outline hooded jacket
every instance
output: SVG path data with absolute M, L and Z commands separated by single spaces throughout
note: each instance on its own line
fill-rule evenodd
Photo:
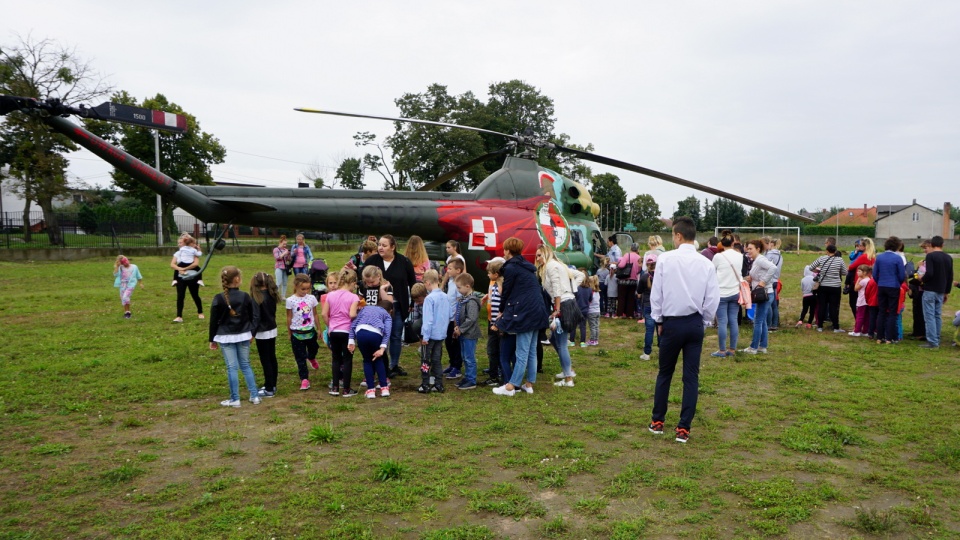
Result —
M 501 316 L 497 325 L 504 332 L 516 334 L 539 330 L 547 327 L 549 314 L 537 275 L 535 266 L 518 255 L 507 260 L 501 270 L 503 277 L 503 286 L 501 296 Z

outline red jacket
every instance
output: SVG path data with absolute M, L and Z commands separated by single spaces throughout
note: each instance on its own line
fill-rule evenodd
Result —
M 873 307 L 878 307 L 878 287 L 875 281 L 871 278 L 870 278 L 865 288 L 865 297 L 868 306 Z

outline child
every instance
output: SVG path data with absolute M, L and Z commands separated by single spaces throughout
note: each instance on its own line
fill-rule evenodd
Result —
M 875 335 L 877 321 L 879 313 L 878 294 L 878 287 L 876 282 L 871 278 L 865 287 L 865 297 L 868 308 L 868 313 L 867 336 L 873 339 Z M 867 269 L 872 273 L 872 267 L 867 266 Z
M 658 255 L 655 253 L 649 253 L 645 255 L 646 269 L 641 272 L 638 276 L 638 285 L 637 294 L 641 297 L 638 303 L 640 307 L 645 327 L 645 332 L 643 352 L 639 359 L 646 361 L 650 359 L 654 338 L 656 323 L 652 316 L 652 309 L 650 301 L 650 293 L 656 268 Z M 731 341 L 731 346 L 736 345 Z
M 486 298 L 488 315 L 487 352 L 489 365 L 488 370 L 489 377 L 481 384 L 494 387 L 501 385 L 500 338 L 500 332 L 495 324 L 500 312 L 500 290 L 502 286 L 502 278 L 499 273 L 504 261 L 502 257 L 495 257 L 488 262 L 486 269 L 490 284 Z
M 362 272 L 362 277 L 363 285 L 360 289 L 360 294 L 363 300 L 361 307 L 365 305 L 377 305 L 382 298 L 392 302 L 394 301 L 392 287 L 389 282 L 383 279 L 383 274 L 379 267 L 373 266 L 365 266 Z
M 461 295 L 457 289 L 455 280 L 465 269 L 462 258 L 452 255 L 446 266 L 446 270 L 441 288 L 445 290 L 448 298 L 448 311 L 449 319 L 445 344 L 449 359 L 449 367 L 443 371 L 446 379 L 454 379 L 460 377 L 463 364 L 462 355 L 454 333 L 456 307 Z M 448 241 L 448 251 L 451 246 Z
M 408 319 L 410 323 L 410 330 L 415 334 L 412 336 L 405 336 L 405 342 L 419 344 L 421 334 L 423 314 L 423 304 L 428 293 L 426 288 L 423 284 L 421 275 L 421 282 L 414 284 L 410 291 L 412 308 Z M 414 342 L 413 336 L 417 337 Z
M 857 311 L 854 330 L 847 335 L 855 337 L 859 337 L 867 333 L 868 308 L 866 297 L 866 288 L 871 278 L 871 267 L 864 265 L 860 265 L 857 270 L 857 277 L 854 285 L 854 289 L 858 294 L 856 303 Z
M 609 318 L 614 317 L 617 311 L 617 306 L 618 284 L 615 275 L 617 264 L 609 264 L 609 273 L 607 283 L 607 299 L 605 316 Z
M 259 323 L 255 330 L 255 336 L 258 355 L 263 369 L 264 379 L 264 386 L 259 389 L 258 393 L 259 397 L 274 397 L 276 390 L 276 385 L 278 370 L 278 364 L 276 354 L 276 338 L 278 334 L 278 328 L 276 322 L 276 311 L 281 299 L 278 287 L 273 276 L 263 272 L 258 272 L 251 281 L 250 288 L 250 295 L 256 305 L 259 312 Z
M 377 304 L 365 306 L 358 314 L 351 324 L 348 339 L 348 350 L 352 353 L 358 347 L 363 357 L 363 366 L 367 389 L 364 396 L 369 399 L 376 399 L 376 388 L 374 388 L 374 373 L 376 373 L 382 397 L 390 397 L 389 383 L 386 373 L 386 352 L 391 332 L 393 304 L 392 300 L 381 298 Z
M 590 337 L 587 343 L 591 346 L 597 346 L 599 343 L 599 323 L 601 311 L 600 304 L 601 298 L 599 280 L 598 276 L 590 276 L 584 281 L 588 282 L 593 293 L 587 310 L 586 317 L 590 330 Z
M 329 293 L 337 289 L 337 285 L 340 278 L 340 272 L 330 272 L 325 279 L 325 291 L 319 297 L 319 307 L 322 313 L 324 307 L 327 301 L 327 297 Z M 329 328 L 321 334 L 322 340 L 327 347 L 330 348 L 329 337 L 328 339 Z M 331 381 L 330 388 L 333 388 L 333 381 Z M 316 293 L 316 288 L 314 288 L 314 293 Z
M 310 388 L 309 373 L 307 367 L 308 360 L 313 369 L 318 369 L 319 365 L 315 359 L 319 349 L 316 326 L 317 317 L 316 308 L 319 302 L 311 293 L 312 286 L 308 274 L 295 274 L 294 285 L 294 295 L 286 299 L 287 323 L 288 333 L 301 382 L 300 390 L 305 391 Z
M 461 390 L 476 389 L 476 375 L 477 371 L 476 348 L 480 335 L 479 321 L 480 309 L 480 300 L 475 296 L 473 291 L 474 279 L 470 274 L 462 273 L 457 276 L 455 281 L 457 290 L 460 296 L 456 309 L 455 319 L 454 336 L 459 341 L 464 367 L 464 374 L 463 379 L 456 387 Z
M 588 279 L 584 279 L 575 292 L 575 301 L 581 313 L 582 318 L 580 323 L 569 336 L 571 346 L 575 345 L 576 341 L 576 330 L 579 329 L 580 335 L 580 348 L 586 348 L 588 339 L 586 333 L 588 313 L 592 297 L 594 292 Z M 586 274 L 585 270 L 579 269 L 582 273 Z
M 223 292 L 215 296 L 211 306 L 211 315 L 209 329 L 209 348 L 216 351 L 219 344 L 227 369 L 230 398 L 221 402 L 221 406 L 230 407 L 240 407 L 238 371 L 243 373 L 249 396 L 249 401 L 255 405 L 261 402 L 253 373 L 249 361 L 250 343 L 254 337 L 253 333 L 259 324 L 259 310 L 249 295 L 239 290 L 242 280 L 240 270 L 234 266 L 226 266 L 220 273 Z
M 952 323 L 956 328 L 952 345 L 955 347 L 960 346 L 960 309 L 955 314 L 955 316 Z
M 178 267 L 185 268 L 193 264 L 196 258 L 202 256 L 202 253 L 197 246 L 196 240 L 188 234 L 184 233 L 178 239 L 178 249 L 174 254 Z M 178 277 L 181 273 L 175 270 L 173 276 L 173 280 L 171 286 L 176 286 Z M 196 275 L 197 284 L 200 286 L 206 286 L 203 282 L 202 273 Z
M 449 311 L 449 301 L 439 285 L 439 273 L 433 269 L 424 273 L 423 284 L 428 292 L 423 305 L 423 322 L 421 330 L 421 369 L 422 385 L 416 390 L 420 393 L 429 393 L 430 391 L 443 392 L 443 374 L 441 370 L 441 360 L 443 345 L 446 335 Z
M 359 306 L 359 298 L 356 293 L 357 281 L 355 272 L 347 268 L 338 273 L 338 282 L 333 283 L 332 291 L 323 296 L 322 316 L 327 328 L 327 332 L 332 358 L 331 364 L 332 384 L 328 394 L 335 396 L 352 397 L 358 393 L 351 388 L 353 363 L 353 356 L 349 346 L 351 322 L 357 317 Z M 326 285 L 331 288 L 330 279 Z
M 607 283 L 610 272 L 608 267 L 609 265 L 609 259 L 605 256 L 600 258 L 599 268 L 596 275 L 599 281 L 599 295 L 600 313 L 606 315 L 607 297 Z
M 121 304 L 124 311 L 124 318 L 128 319 L 132 318 L 132 314 L 130 310 L 131 299 L 133 291 L 139 281 L 141 289 L 144 289 L 143 278 L 137 266 L 130 263 L 127 257 L 120 255 L 115 262 L 113 274 L 115 278 L 114 287 L 119 288 Z
M 814 316 L 816 312 L 816 298 L 813 287 L 814 283 L 814 274 L 809 265 L 804 267 L 804 275 L 801 280 L 802 308 L 799 318 L 796 324 L 796 329 L 804 325 L 804 321 L 805 315 L 808 319 L 805 328 L 810 329 L 814 320 Z

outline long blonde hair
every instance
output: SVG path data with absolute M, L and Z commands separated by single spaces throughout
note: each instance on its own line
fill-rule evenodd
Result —
M 424 243 L 421 237 L 414 235 L 409 237 L 404 254 L 411 262 L 414 267 L 419 266 L 428 261 L 429 259 Z
M 867 237 L 868 238 L 863 238 L 861 242 L 864 247 L 864 253 L 867 255 L 868 259 L 876 259 L 876 247 L 874 242 L 871 238 Z

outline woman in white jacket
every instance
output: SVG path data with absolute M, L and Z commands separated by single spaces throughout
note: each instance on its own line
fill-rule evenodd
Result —
M 585 277 L 582 272 L 567 267 L 557 259 L 552 249 L 545 245 L 541 245 L 537 250 L 536 261 L 539 276 L 543 287 L 552 301 L 552 319 L 559 319 L 561 312 L 561 303 L 575 300 L 575 292 Z M 554 385 L 562 387 L 574 387 L 573 379 L 576 375 L 573 371 L 568 348 L 569 338 L 558 331 L 559 325 L 555 327 L 551 325 L 554 329 L 551 333 L 550 341 L 557 352 L 560 359 L 562 373 L 557 375 L 558 380 Z
M 739 298 L 741 275 L 741 270 L 743 266 L 743 255 L 732 247 L 734 238 L 732 232 L 726 229 L 721 233 L 722 237 L 718 243 L 718 251 L 712 261 L 716 269 L 719 287 L 720 301 L 717 313 L 719 349 L 710 355 L 714 357 L 733 357 L 737 349 L 739 330 L 737 317 L 739 309 Z M 729 347 L 727 347 L 727 338 L 729 338 Z

